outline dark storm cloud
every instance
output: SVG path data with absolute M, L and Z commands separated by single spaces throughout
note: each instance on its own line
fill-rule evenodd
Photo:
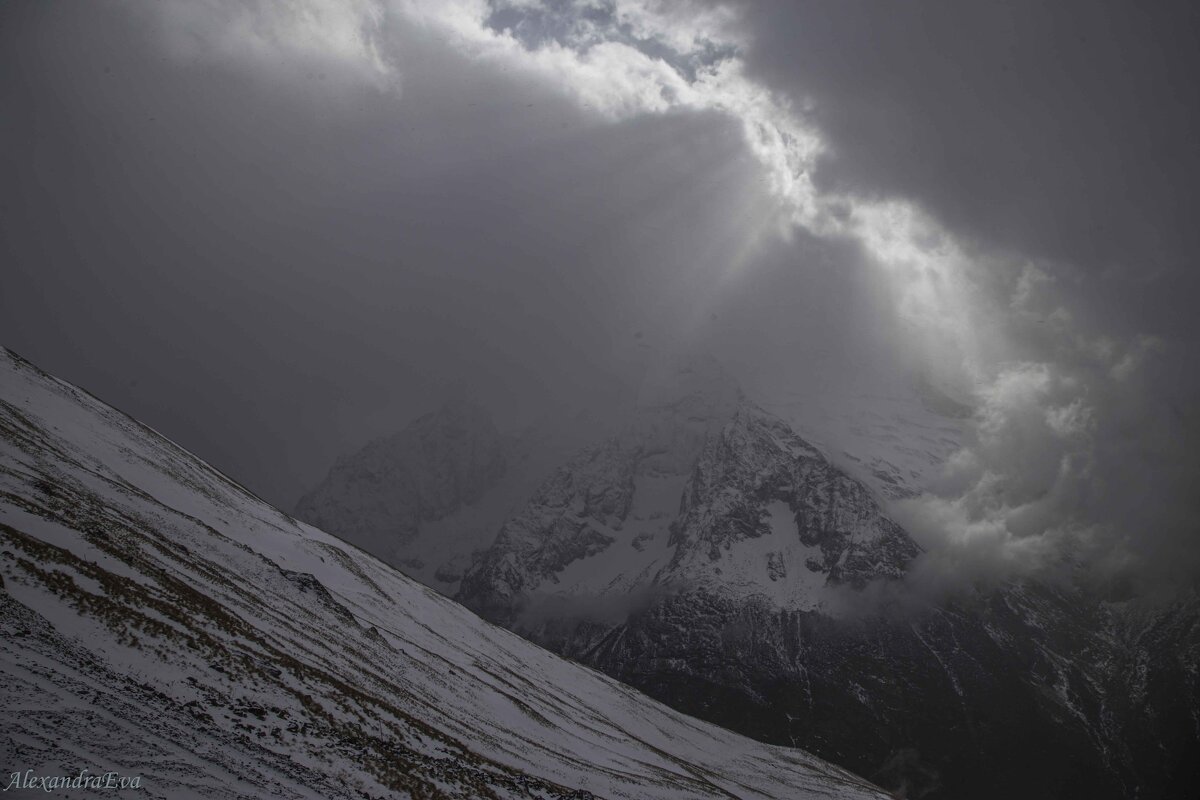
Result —
M 745 55 L 751 72 L 805 106 L 831 146 L 816 176 L 822 186 L 869 196 L 898 196 L 915 200 L 960 234 L 1026 255 L 1060 262 L 1086 280 L 1077 291 L 1109 308 L 1136 301 L 1136 322 L 1156 333 L 1196 338 L 1189 297 L 1199 288 L 1200 227 L 1192 223 L 1192 195 L 1200 180 L 1200 110 L 1193 77 L 1200 73 L 1200 11 L 1194 3 L 1053 2 L 964 3 L 940 0 L 913 6 L 852 1 L 747 5 L 745 17 L 754 42 Z
M 1133 564 L 1152 580 L 1195 573 L 1200 565 L 1200 503 L 1193 488 L 1199 478 L 1200 329 L 1193 306 L 1200 283 L 1200 229 L 1191 222 L 1194 187 L 1200 183 L 1200 112 L 1191 77 L 1200 73 L 1200 14 L 1194 4 L 931 2 L 914 6 L 852 1 L 839 3 L 741 4 L 749 43 L 742 52 L 749 74 L 786 96 L 806 121 L 819 129 L 826 146 L 813 172 L 818 191 L 865 203 L 895 198 L 926 210 L 968 248 L 972 325 L 999 314 L 992 340 L 1006 342 L 990 365 L 968 442 L 944 484 L 906 510 L 906 521 L 937 554 L 925 566 L 933 583 L 1012 572 L 1026 566 L 1093 556 L 1117 574 Z M 1036 264 L 1039 289 L 1024 291 L 1021 262 Z M 1072 434 L 1055 426 L 1073 410 L 1086 410 Z M 1112 346 L 1129 348 L 1124 358 L 1105 355 Z

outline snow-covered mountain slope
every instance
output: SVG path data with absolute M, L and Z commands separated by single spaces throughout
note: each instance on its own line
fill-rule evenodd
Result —
M 565 617 L 579 612 L 579 598 L 593 598 L 597 609 L 638 605 L 637 598 L 697 589 L 739 600 L 761 599 L 784 611 L 821 608 L 833 590 L 881 578 L 899 578 L 920 548 L 883 511 L 869 488 L 837 467 L 779 418 L 750 403 L 712 359 L 691 359 L 676 365 L 677 379 L 658 378 L 622 433 L 584 450 L 550 477 L 522 511 L 503 524 L 495 541 L 464 578 L 458 598 L 493 619 L 509 625 L 530 614 L 542 621 L 541 605 L 551 604 Z
M 0 736 L 4 769 L 75 775 L 81 768 L 139 776 L 147 797 L 373 797 L 882 798 L 880 790 L 801 751 L 763 745 L 676 713 L 589 669 L 572 664 L 496 627 L 342 541 L 274 510 L 186 451 L 87 394 L 0 350 Z

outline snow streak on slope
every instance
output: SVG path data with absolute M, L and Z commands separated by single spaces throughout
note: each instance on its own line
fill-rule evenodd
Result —
M 87 768 L 141 775 L 149 797 L 675 797 L 790 797 L 882 798 L 881 791 L 800 751 L 762 745 L 678 714 L 591 670 L 574 665 L 497 628 L 339 540 L 279 513 L 172 443 L 86 394 L 0 349 L 0 703 L 4 709 L 0 768 L 55 775 Z

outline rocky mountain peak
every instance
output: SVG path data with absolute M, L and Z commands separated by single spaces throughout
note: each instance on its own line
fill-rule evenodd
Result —
M 673 558 L 658 580 L 709 586 L 720 593 L 767 597 L 780 608 L 805 609 L 820 605 L 820 589 L 832 583 L 860 587 L 873 580 L 900 578 L 919 549 L 906 532 L 887 517 L 870 491 L 861 483 L 829 462 L 821 453 L 778 418 L 745 402 L 718 434 L 708 439 L 685 486 L 679 517 L 672 526 Z
M 458 597 L 490 618 L 512 625 L 534 595 L 614 597 L 684 587 L 702 587 L 727 597 L 758 597 L 781 609 L 806 610 L 819 607 L 825 585 L 860 587 L 871 580 L 899 578 L 919 549 L 901 528 L 887 518 L 867 488 L 835 466 L 783 421 L 749 402 L 709 361 L 702 370 L 683 372 L 693 384 L 657 395 L 664 403 L 642 406 L 634 423 L 622 434 L 585 449 L 547 480 L 522 511 L 505 522 L 491 547 L 464 577 Z M 691 417 L 679 410 L 702 400 L 712 416 Z M 727 403 L 715 417 L 713 398 Z

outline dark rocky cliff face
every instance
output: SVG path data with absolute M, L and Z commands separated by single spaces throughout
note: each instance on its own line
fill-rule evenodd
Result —
M 747 404 L 740 405 L 730 422 L 706 443 L 700 453 L 683 495 L 679 516 L 673 527 L 674 557 L 659 581 L 691 579 L 704 570 L 703 560 L 719 565 L 738 541 L 768 536 L 773 532 L 767 505 L 781 504 L 790 520 L 784 539 L 794 539 L 810 551 L 801 568 L 821 576 L 825 583 L 861 586 L 870 580 L 902 577 L 908 563 L 920 550 L 903 530 L 886 516 L 867 488 L 828 462 L 818 451 L 794 433 L 784 422 Z M 767 552 L 768 565 L 782 580 L 788 576 L 789 561 L 781 549 Z M 793 564 L 793 578 L 802 565 Z
M 1199 784 L 1195 759 L 1200 743 L 1195 710 L 1200 707 L 1195 607 L 1160 610 L 1149 634 L 1157 642 L 1119 636 L 1125 612 L 1027 584 L 912 619 L 835 619 L 817 611 L 796 612 L 699 593 L 676 595 L 656 605 L 570 653 L 680 709 L 767 741 L 795 745 L 820 753 L 910 797 L 1065 798 L 1191 797 Z

